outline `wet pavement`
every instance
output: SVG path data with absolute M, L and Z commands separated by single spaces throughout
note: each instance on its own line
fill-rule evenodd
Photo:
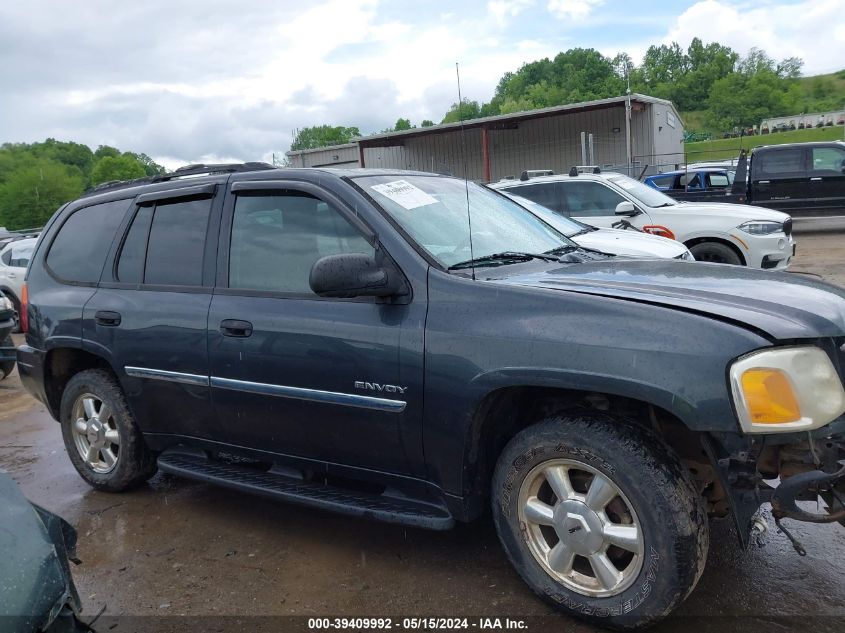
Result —
M 72 569 L 88 618 L 105 609 L 97 630 L 219 630 L 229 621 L 231 630 L 307 630 L 307 620 L 273 619 L 218 620 L 216 616 L 438 616 L 503 617 L 550 616 L 552 609 L 535 597 L 509 566 L 488 518 L 445 532 L 429 532 L 334 515 L 159 474 L 147 485 L 126 494 L 94 492 L 77 476 L 65 453 L 59 428 L 42 406 L 25 395 L 15 374 L 0 384 L 0 467 L 10 472 L 29 499 L 64 517 L 78 530 L 81 565 Z M 654 630 L 787 630 L 842 631 L 845 626 L 845 528 L 788 522 L 809 553 L 800 558 L 774 526 L 748 551 L 741 551 L 729 521 L 713 521 L 709 564 L 696 590 L 675 615 Z M 845 245 L 842 235 L 801 236 L 795 269 L 820 274 L 845 286 Z M 529 630 L 589 631 L 588 627 L 569 618 L 528 619 Z

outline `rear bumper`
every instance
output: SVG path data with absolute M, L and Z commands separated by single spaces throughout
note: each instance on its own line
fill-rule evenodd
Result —
M 44 362 L 45 352 L 32 347 L 28 345 L 21 345 L 16 350 L 16 355 L 19 377 L 25 389 L 34 397 L 46 405 L 48 404 L 44 388 Z

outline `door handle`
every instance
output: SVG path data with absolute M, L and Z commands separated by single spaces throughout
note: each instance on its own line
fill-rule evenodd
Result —
M 235 337 L 247 337 L 251 336 L 253 329 L 252 323 L 244 320 L 230 319 L 226 319 L 221 321 L 219 329 L 224 336 Z
M 761 180 L 756 184 L 762 185 L 766 185 L 770 184 L 770 181 L 768 180 Z
M 819 182 L 823 180 L 822 177 L 811 177 L 810 180 L 812 182 Z
M 121 321 L 121 317 L 120 313 L 112 311 L 97 311 L 95 314 L 95 324 L 103 326 L 112 327 L 120 325 Z
M 7 277 L 13 279 L 17 277 L 16 273 L 10 272 L 8 274 L 7 272 Z

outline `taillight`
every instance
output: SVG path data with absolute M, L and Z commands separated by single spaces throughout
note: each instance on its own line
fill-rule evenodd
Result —
M 23 282 L 21 289 L 20 310 L 19 319 L 21 332 L 25 333 L 28 332 L 28 291 L 27 284 Z

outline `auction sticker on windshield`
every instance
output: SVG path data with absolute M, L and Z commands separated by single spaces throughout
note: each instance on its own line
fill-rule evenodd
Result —
M 372 185 L 371 189 L 383 195 L 396 203 L 409 210 L 428 205 L 437 203 L 438 200 L 407 181 L 403 180 L 399 180 L 377 185 Z

